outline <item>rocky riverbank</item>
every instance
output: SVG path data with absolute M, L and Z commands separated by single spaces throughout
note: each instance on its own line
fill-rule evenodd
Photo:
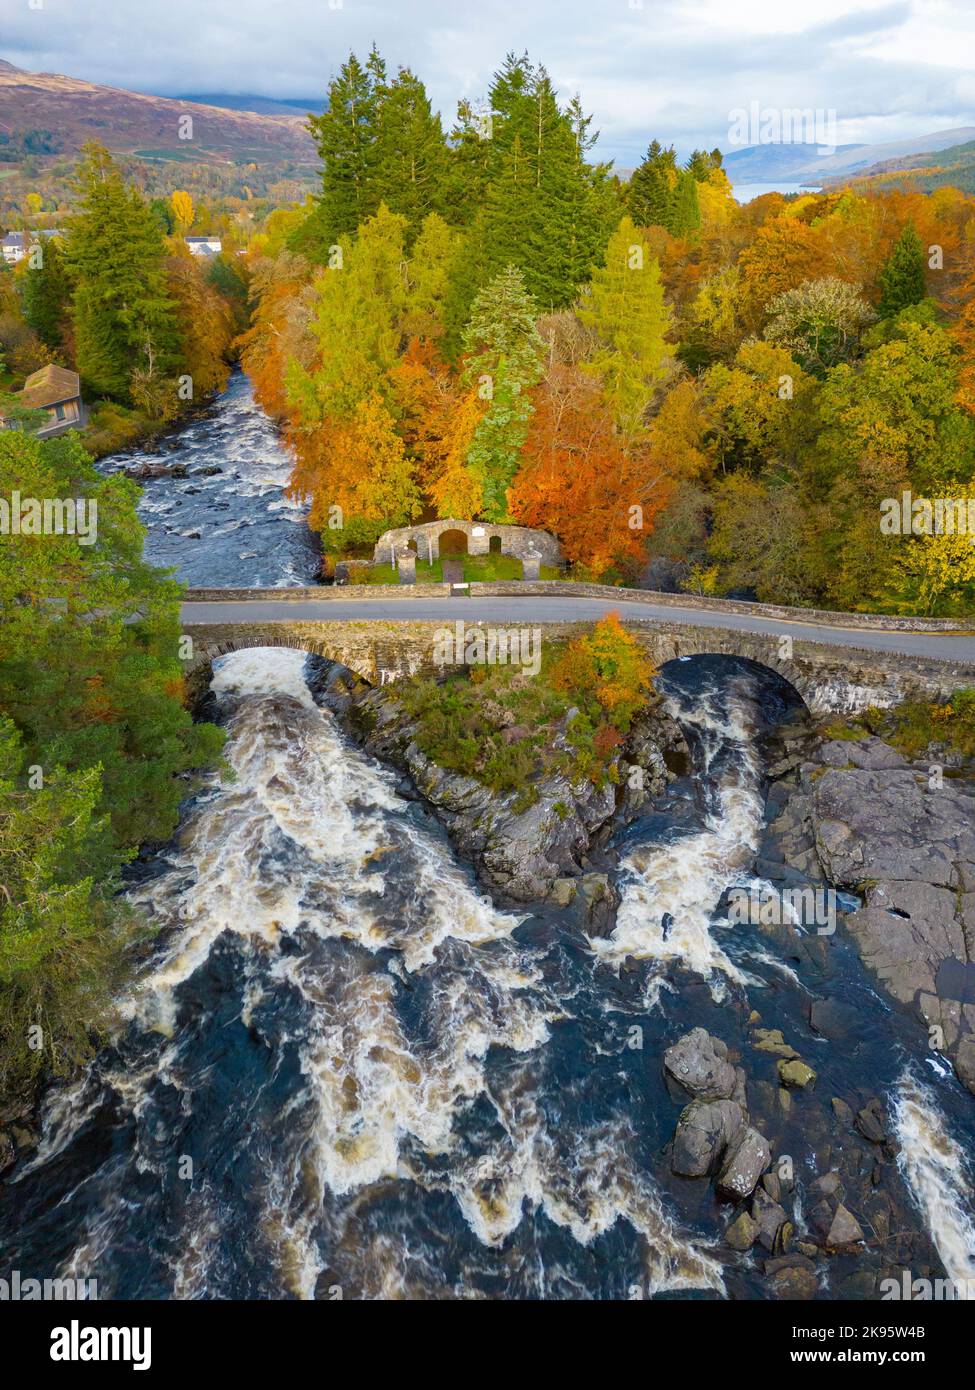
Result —
M 975 781 L 957 767 L 946 770 L 937 749 L 911 762 L 879 736 L 813 742 L 769 791 L 770 823 L 758 871 L 782 886 L 827 884 L 860 896 L 863 906 L 840 918 L 841 929 L 850 933 L 865 964 L 892 998 L 909 1009 L 928 1031 L 930 1051 L 949 1056 L 961 1081 L 975 1094 Z
M 459 853 L 471 861 L 488 890 L 516 902 L 550 901 L 564 907 L 579 895 L 585 901 L 592 924 L 600 931 L 611 927 L 615 903 L 604 854 L 614 826 L 638 813 L 647 802 L 661 795 L 687 761 L 688 751 L 679 727 L 658 701 L 653 701 L 635 723 L 624 746 L 610 764 L 610 776 L 599 785 L 588 779 L 571 780 L 559 769 L 551 769 L 534 785 L 530 805 L 521 792 L 497 793 L 474 778 L 441 768 L 418 745 L 419 726 L 389 688 L 361 692 L 346 715 L 368 752 L 407 775 L 410 784 L 434 809 Z M 567 727 L 577 711 L 569 707 L 554 733 L 553 747 L 569 750 Z M 520 731 L 510 724 L 505 726 L 516 739 Z

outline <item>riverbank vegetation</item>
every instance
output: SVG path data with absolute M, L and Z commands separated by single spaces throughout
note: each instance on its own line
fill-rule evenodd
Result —
M 930 752 L 933 762 L 937 759 L 938 751 L 959 757 L 968 765 L 975 757 L 975 688 L 963 687 L 954 691 L 949 699 L 942 702 L 906 701 L 888 710 L 872 708 L 855 718 L 830 726 L 825 731 L 830 738 L 858 740 L 870 734 L 880 736 L 908 758 L 917 759 Z
M 126 965 L 128 948 L 143 928 L 116 898 L 121 871 L 143 844 L 171 836 L 193 770 L 214 764 L 222 745 L 222 733 L 210 724 L 195 724 L 185 706 L 179 651 L 179 586 L 142 560 L 144 532 L 136 516 L 137 487 L 123 478 L 99 476 L 74 432 L 42 443 L 23 430 L 0 432 L 0 498 L 75 499 L 95 522 L 85 535 L 4 533 L 0 538 L 0 1086 L 11 1087 L 39 1069 L 61 1070 L 83 1057 L 111 1015 L 111 997 Z
M 232 343 L 247 323 L 247 279 L 239 259 L 222 254 L 203 260 L 191 255 L 183 237 L 197 219 L 191 196 L 181 189 L 160 209 L 146 201 L 104 148 L 90 145 L 75 172 L 76 202 L 58 237 L 41 237 L 16 267 L 0 269 L 0 352 L 6 360 L 9 375 L 2 384 L 8 392 L 17 389 L 28 375 L 51 362 L 78 371 L 90 416 L 84 442 L 98 456 L 127 446 L 161 429 L 226 385 L 233 355 Z
M 533 783 L 548 770 L 560 769 L 573 784 L 587 778 L 599 787 L 616 777 L 614 761 L 634 717 L 650 696 L 653 667 L 644 649 L 613 614 L 595 624 L 589 632 L 566 642 L 544 643 L 540 672 L 534 676 L 515 665 L 475 665 L 447 675 L 444 679 L 423 678 L 404 683 L 396 696 L 417 723 L 417 746 L 440 767 L 475 778 L 498 793 L 519 792 L 530 805 Z
M 960 191 L 839 190 L 736 204 L 717 152 L 695 152 L 685 165 L 655 141 L 627 184 L 596 159 L 596 134 L 578 99 L 560 100 L 543 68 L 509 55 L 482 105 L 464 102 L 446 133 L 415 73 L 390 71 L 375 50 L 364 62 L 352 55 L 329 88 L 327 113 L 311 122 L 323 161 L 322 190 L 314 203 L 274 214 L 254 267 L 255 314 L 242 354 L 263 405 L 283 421 L 297 460 L 292 482 L 327 550 L 363 554 L 381 530 L 422 517 L 457 515 L 543 527 L 559 536 L 571 564 L 588 577 L 688 586 L 794 604 L 885 611 L 965 612 L 975 604 L 975 567 L 959 562 L 957 537 L 887 535 L 880 530 L 880 502 L 890 497 L 968 496 L 975 471 L 975 198 Z

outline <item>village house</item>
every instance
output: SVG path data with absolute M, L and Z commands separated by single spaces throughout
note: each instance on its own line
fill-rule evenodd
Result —
M 0 244 L 4 260 L 10 265 L 17 264 L 28 255 L 31 245 L 35 243 L 40 239 L 47 239 L 64 236 L 60 229 L 43 229 L 33 232 L 16 231 L 5 233 Z
M 200 257 L 208 257 L 220 254 L 222 250 L 222 242 L 220 238 L 215 236 L 189 236 L 184 239 L 191 254 Z
M 50 438 L 71 428 L 81 428 L 87 421 L 87 412 L 81 398 L 79 376 L 76 372 L 50 363 L 28 377 L 22 390 L 13 397 L 19 406 L 46 412 L 48 420 L 36 429 L 37 436 L 43 439 Z M 16 421 L 4 418 L 0 413 L 0 425 L 5 428 L 16 427 Z

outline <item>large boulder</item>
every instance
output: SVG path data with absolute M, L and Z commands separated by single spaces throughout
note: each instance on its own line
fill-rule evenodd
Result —
M 862 957 L 895 999 L 913 1008 L 925 1025 L 941 1029 L 939 1044 L 953 1058 L 960 1079 L 975 1094 L 975 784 L 957 777 L 932 787 L 925 771 L 907 766 L 901 756 L 878 740 L 827 744 L 820 753 L 827 769 L 811 780 L 813 820 L 817 853 L 827 876 L 837 887 L 861 892 L 865 904 L 845 920 Z
M 771 1153 L 768 1140 L 749 1124 L 743 1128 L 735 1140 L 730 1144 L 716 1183 L 717 1190 L 720 1195 L 733 1200 L 743 1200 L 751 1195 L 759 1179 L 770 1161 Z
M 672 1156 L 672 1170 L 680 1176 L 703 1177 L 714 1171 L 726 1149 L 735 1139 L 743 1127 L 745 1118 L 741 1106 L 731 1100 L 695 1100 L 681 1112 L 674 1138 Z
M 722 1041 L 709 1035 L 705 1029 L 697 1026 L 665 1051 L 663 1061 L 665 1072 L 684 1089 L 699 1099 L 728 1099 L 735 1093 L 737 1081 L 735 1068 L 728 1059 L 728 1048 Z

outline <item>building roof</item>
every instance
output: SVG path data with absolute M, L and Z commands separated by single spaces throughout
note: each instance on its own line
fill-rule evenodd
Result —
M 78 373 L 54 364 L 50 364 L 27 377 L 23 390 L 19 394 L 19 400 L 26 407 L 37 409 L 48 407 L 73 399 L 80 398 L 80 383 Z

